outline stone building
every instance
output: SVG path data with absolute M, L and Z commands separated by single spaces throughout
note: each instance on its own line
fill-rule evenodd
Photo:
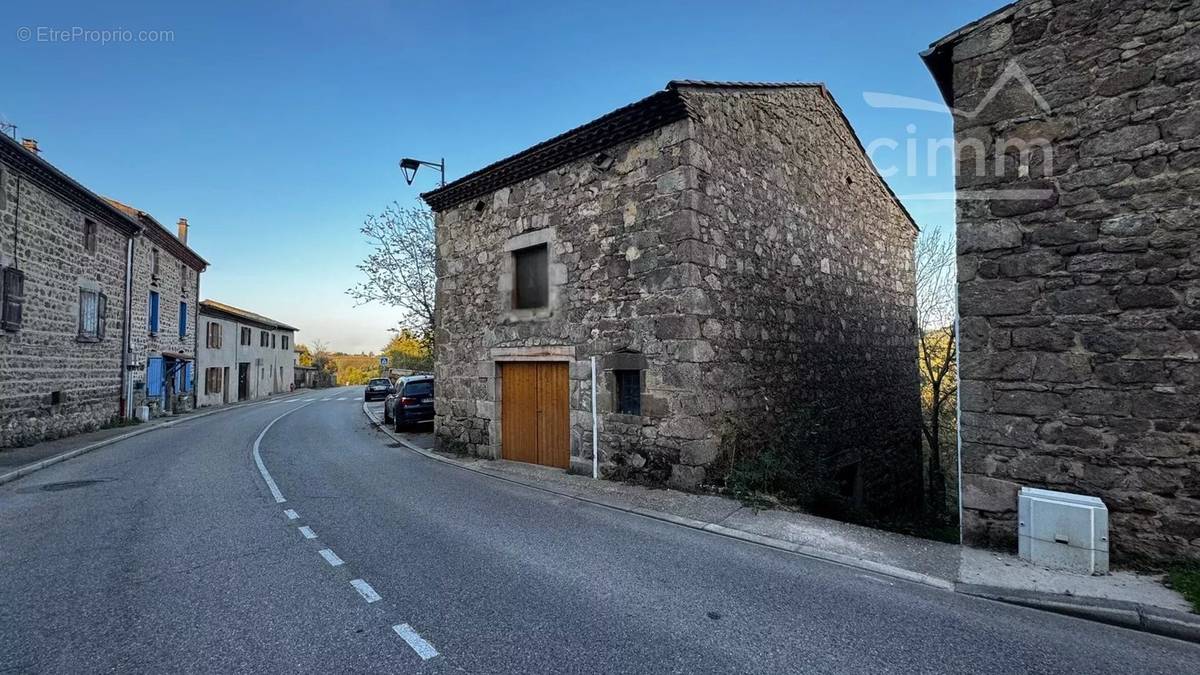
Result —
M 675 81 L 656 94 L 422 195 L 437 213 L 436 432 L 440 447 L 590 471 L 592 438 L 590 358 L 598 358 L 599 457 L 606 466 L 687 489 L 718 478 L 730 460 L 722 455 L 722 435 L 738 421 L 770 419 L 808 405 L 820 409 L 831 443 L 824 449 L 849 497 L 873 504 L 918 495 L 918 379 L 916 369 L 913 251 L 916 225 L 872 167 L 840 107 L 822 85 Z
M 135 240 L 132 261 L 133 274 L 131 300 L 130 366 L 125 397 L 131 412 L 145 405 L 152 416 L 168 412 L 185 411 L 195 406 L 194 393 L 195 362 L 197 345 L 197 318 L 200 275 L 207 267 L 207 262 L 187 245 L 188 225 L 186 218 L 179 219 L 175 236 L 148 213 L 109 198 L 111 204 L 142 225 L 142 236 Z
M 26 147 L 0 134 L 0 447 L 17 446 L 94 429 L 121 414 L 122 356 L 127 324 L 127 256 L 142 226 L 44 160 L 31 140 Z
M 955 117 L 957 154 L 961 410 L 964 536 L 969 544 L 1014 547 L 1018 487 L 1033 486 L 1099 496 L 1109 508 L 1113 560 L 1199 558 L 1200 549 L 1200 200 L 1200 3 L 1075 0 L 1021 0 L 938 41 L 923 55 Z
M 295 379 L 294 327 L 255 313 L 211 300 L 204 300 L 199 305 L 199 319 L 197 328 L 200 332 L 197 359 L 196 397 L 198 406 L 204 407 L 264 397 L 293 390 Z

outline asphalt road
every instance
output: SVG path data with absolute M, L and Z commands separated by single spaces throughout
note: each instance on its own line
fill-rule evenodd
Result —
M 495 673 L 902 672 L 1187 673 L 1200 669 L 1200 647 L 1183 642 L 931 589 L 567 499 L 456 468 L 393 446 L 369 425 L 361 410 L 361 387 L 240 408 L 137 436 L 0 487 L 0 672 L 464 672 Z M 252 452 L 261 433 L 260 460 L 284 501 L 278 502 Z

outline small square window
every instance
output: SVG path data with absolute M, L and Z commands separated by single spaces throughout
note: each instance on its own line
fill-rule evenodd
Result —
M 527 309 L 542 308 L 548 306 L 548 245 L 539 245 L 513 251 L 514 277 L 513 308 L 518 309 Z
M 622 414 L 641 415 L 641 370 L 614 370 L 616 389 L 616 412 Z

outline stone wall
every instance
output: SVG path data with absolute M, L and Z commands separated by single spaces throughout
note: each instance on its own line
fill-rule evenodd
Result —
M 127 235 L 112 225 L 115 216 L 86 210 L 33 182 L 17 168 L 3 163 L 0 167 L 0 267 L 14 266 L 25 273 L 23 323 L 19 331 L 0 330 L 0 447 L 17 446 L 91 430 L 119 413 Z M 85 287 L 105 293 L 108 307 L 104 339 L 94 342 L 79 341 L 79 291 Z M 85 251 L 83 232 L 85 216 L 98 223 L 96 253 Z M 52 392 L 61 392 L 61 403 L 52 404 Z
M 1100 496 L 1109 508 L 1114 560 L 1200 558 L 1200 227 L 1200 81 L 1200 5 L 1194 2 L 1041 1 L 1028 2 L 956 40 L 951 51 L 953 107 L 979 114 L 956 116 L 955 132 L 959 143 L 958 214 L 964 534 L 970 544 L 1015 547 L 1018 486 L 1034 486 Z M 1013 141 L 1049 141 L 1050 160 L 1040 148 L 1023 161 Z M 1016 62 L 1034 89 L 1014 79 L 997 91 L 989 91 Z M 972 199 L 969 192 L 1000 189 L 985 199 Z M 1013 189 L 1043 191 L 1014 195 Z
M 196 354 L 200 271 L 187 265 L 156 240 L 173 236 L 164 231 L 152 233 L 149 229 L 159 227 L 151 223 L 146 223 L 147 231 L 135 241 L 131 319 L 131 338 L 133 397 L 133 408 L 147 404 L 147 360 L 159 356 L 164 352 L 185 355 L 195 358 Z M 152 290 L 159 293 L 159 329 L 152 333 L 149 328 L 149 295 Z M 188 410 L 195 404 L 192 393 L 183 394 L 176 391 L 175 410 Z M 179 333 L 181 301 L 186 304 L 187 312 L 184 336 Z M 153 274 L 153 260 L 156 250 L 159 258 L 158 274 Z M 161 411 L 161 403 L 156 396 L 151 413 Z
M 695 152 L 691 159 L 699 173 L 698 229 L 690 242 L 702 288 L 711 302 L 711 315 L 691 334 L 718 355 L 715 367 L 695 368 L 688 378 L 694 387 L 720 394 L 697 414 L 733 417 L 767 430 L 778 429 L 779 418 L 807 408 L 811 419 L 826 429 L 820 439 L 828 476 L 842 471 L 844 495 L 868 506 L 911 504 L 920 498 L 919 435 L 919 387 L 916 346 L 913 261 L 916 227 L 872 168 L 839 109 L 823 87 L 706 89 L 688 91 L 689 105 L 698 112 Z
M 714 478 L 727 417 L 761 404 L 763 393 L 781 391 L 765 383 L 820 388 L 828 403 L 841 407 L 836 426 L 839 460 L 863 462 L 869 476 L 867 492 L 887 500 L 913 485 L 917 446 L 917 389 L 912 294 L 912 245 L 915 231 L 870 169 L 846 124 L 822 89 L 801 92 L 781 89 L 741 95 L 685 93 L 696 116 L 441 212 L 437 221 L 438 270 L 436 431 L 439 447 L 500 456 L 500 361 L 537 359 L 569 362 L 572 461 L 591 463 L 590 356 L 598 356 L 601 461 L 625 474 L 689 489 Z M 550 244 L 550 307 L 543 312 L 511 311 L 511 249 L 542 241 Z M 616 414 L 613 369 L 642 369 L 642 415 Z M 894 484 L 886 488 L 877 479 L 888 465 Z
M 590 357 L 624 353 L 641 354 L 647 365 L 642 416 L 615 415 L 609 371 L 600 380 L 599 408 L 602 415 L 602 459 L 609 462 L 616 453 L 638 453 L 644 470 L 665 481 L 687 445 L 709 433 L 669 420 L 695 395 L 681 378 L 679 362 L 712 359 L 692 342 L 675 340 L 682 314 L 693 314 L 709 303 L 699 290 L 690 248 L 680 243 L 694 228 L 694 216 L 688 209 L 688 187 L 694 197 L 696 173 L 683 163 L 692 122 L 684 120 L 664 127 L 642 138 L 604 150 L 611 163 L 584 158 L 437 214 L 438 263 L 435 427 L 439 446 L 465 450 L 485 456 L 500 456 L 498 361 L 538 359 L 569 363 L 572 459 L 591 463 Z M 511 311 L 509 248 L 525 239 L 548 243 L 551 261 L 551 301 L 548 310 L 525 314 Z

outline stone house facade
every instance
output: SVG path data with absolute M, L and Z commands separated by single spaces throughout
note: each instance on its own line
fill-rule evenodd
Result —
M 211 300 L 204 300 L 198 305 L 199 317 L 196 327 L 199 333 L 195 389 L 197 406 L 206 407 L 259 398 L 291 391 L 295 383 L 295 327 L 255 313 Z
M 200 277 L 208 263 L 187 245 L 188 224 L 186 219 L 179 219 L 176 235 L 172 234 L 150 214 L 109 198 L 111 204 L 142 225 L 142 235 L 135 240 L 132 261 L 130 360 L 125 394 L 129 411 L 145 406 L 151 416 L 189 410 L 195 406 L 195 368 Z
M 94 429 L 121 414 L 122 358 L 127 322 L 126 304 L 128 276 L 127 257 L 141 226 L 43 159 L 32 141 L 26 147 L 0 134 L 0 447 L 19 446 Z
M 608 468 L 686 489 L 720 478 L 729 465 L 722 443 L 732 424 L 765 421 L 812 405 L 830 432 L 825 457 L 845 479 L 847 495 L 867 504 L 893 503 L 919 495 L 918 413 L 913 253 L 916 225 L 872 167 L 839 106 L 822 85 L 675 81 L 663 91 L 423 195 L 435 211 L 438 276 L 436 323 L 436 434 L 439 447 L 590 471 L 592 453 L 591 358 L 597 358 L 598 459 Z
M 1200 227 L 1200 4 L 1083 0 L 1021 0 L 936 42 L 923 56 L 949 105 L 956 110 L 960 341 L 962 499 L 964 540 L 975 545 L 1015 547 L 1018 487 L 1031 486 L 1099 496 L 1109 508 L 1113 560 L 1200 559 Z

